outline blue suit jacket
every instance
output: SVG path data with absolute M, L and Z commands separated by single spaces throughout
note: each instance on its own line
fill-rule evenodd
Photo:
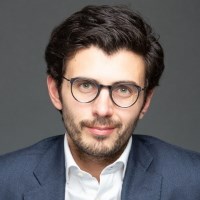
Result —
M 127 167 L 123 183 L 121 199 L 124 200 L 200 200 L 200 154 L 184 150 L 180 148 L 171 145 L 149 136 L 144 136 L 134 135 L 132 148 L 130 153 Z M 1 156 L 0 159 L 0 200 L 64 200 L 65 184 L 65 171 L 63 135 L 46 139 L 28 148 L 16 152 Z

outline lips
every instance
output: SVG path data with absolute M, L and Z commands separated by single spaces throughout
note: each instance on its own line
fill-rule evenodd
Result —
M 113 133 L 113 132 L 115 128 L 116 127 L 87 127 L 87 128 L 91 134 L 96 135 L 103 136 L 107 136 Z

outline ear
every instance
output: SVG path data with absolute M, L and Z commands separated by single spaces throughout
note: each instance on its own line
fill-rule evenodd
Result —
M 146 101 L 145 101 L 142 109 L 139 116 L 139 119 L 142 119 L 144 116 L 146 112 L 147 112 L 151 102 L 153 96 L 154 90 L 153 88 L 152 90 L 148 92 L 146 99 Z
M 47 78 L 47 85 L 50 98 L 52 102 L 56 109 L 61 110 L 62 108 L 62 102 L 61 102 L 58 90 L 56 83 L 56 81 L 49 75 Z

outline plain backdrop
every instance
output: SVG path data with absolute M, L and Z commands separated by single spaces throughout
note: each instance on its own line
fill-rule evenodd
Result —
M 1 0 L 0 3 L 0 154 L 8 152 L 28 146 L 42 139 L 54 135 L 65 133 L 60 115 L 53 107 L 48 96 L 46 84 L 46 66 L 44 60 L 44 51 L 53 28 L 74 12 L 89 4 L 108 4 L 112 5 L 123 4 L 139 12 L 160 36 L 160 41 L 165 51 L 165 62 L 166 68 L 159 87 L 156 90 L 154 98 L 150 109 L 146 116 L 139 124 L 135 132 L 141 134 L 153 135 L 171 143 L 186 148 L 200 152 L 200 122 L 199 118 L 200 114 L 200 78 L 200 9 L 200 0 L 170 0 L 166 1 L 158 0 L 127 0 L 121 1 L 113 0 L 109 1 L 93 0 L 10 0 Z

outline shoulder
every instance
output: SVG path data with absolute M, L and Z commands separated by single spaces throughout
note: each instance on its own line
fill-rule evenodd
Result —
M 189 150 L 170 144 L 159 139 L 151 136 L 139 135 L 135 136 L 136 143 L 140 143 L 140 147 L 142 144 L 148 151 L 152 156 L 152 161 L 149 167 L 149 171 L 158 173 L 164 178 L 164 182 L 173 185 L 173 184 L 178 185 L 178 184 L 187 186 L 189 182 L 193 188 L 200 187 L 200 153 Z
M 133 143 L 131 152 L 129 158 L 129 165 L 134 165 L 131 163 L 138 163 L 135 165 L 143 175 L 144 173 L 146 178 L 149 174 L 151 178 L 153 177 L 159 177 L 159 180 L 161 180 L 161 196 L 165 199 L 184 199 L 191 200 L 200 198 L 200 194 L 199 190 L 200 186 L 200 154 L 196 152 L 184 149 L 175 145 L 170 144 L 159 139 L 151 136 L 139 135 L 133 135 Z M 129 173 L 133 173 L 133 170 L 129 170 Z
M 180 161 L 184 159 L 184 160 L 188 161 L 188 159 L 191 160 L 189 159 L 197 160 L 198 163 L 200 160 L 200 153 L 193 151 L 185 149 L 176 145 L 171 144 L 160 139 L 156 138 L 152 136 L 142 135 L 136 135 L 132 137 L 140 143 L 146 146 L 151 153 L 153 154 L 154 158 L 158 158 L 167 160 L 171 160 L 171 161 L 175 160 L 176 162 L 177 163 L 180 159 Z
M 50 160 L 53 153 L 56 154 L 58 149 L 60 150 L 64 142 L 64 138 L 62 134 L 62 136 L 56 136 L 49 138 L 43 140 L 29 147 L 10 153 L 0 156 L 0 199 L 22 199 L 22 193 L 31 189 L 29 188 L 34 188 L 38 187 L 38 183 L 35 178 L 34 171 L 40 163 L 44 157 Z M 48 155 L 49 157 L 45 156 Z
M 0 178 L 1 180 L 2 176 L 10 174 L 14 175 L 15 174 L 22 171 L 27 171 L 33 169 L 38 162 L 41 158 L 44 153 L 50 148 L 61 140 L 63 139 L 63 135 L 59 135 L 61 136 L 56 136 L 48 138 L 45 139 L 29 147 L 15 151 L 15 152 L 8 153 L 0 156 Z

